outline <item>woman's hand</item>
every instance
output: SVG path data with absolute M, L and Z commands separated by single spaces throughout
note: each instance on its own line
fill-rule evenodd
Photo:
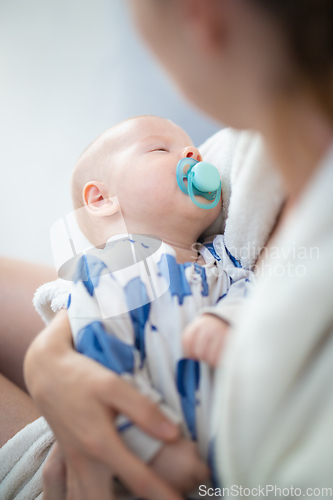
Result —
M 63 455 L 67 473 L 67 485 L 71 485 L 72 494 L 70 498 L 74 500 L 95 500 L 97 490 L 99 500 L 111 500 L 111 476 L 116 476 L 133 492 L 141 497 L 153 500 L 180 500 L 179 496 L 156 475 L 147 465 L 143 463 L 126 448 L 116 430 L 113 421 L 117 413 L 123 413 L 144 430 L 156 438 L 171 442 L 178 438 L 179 428 L 168 421 L 155 404 L 135 390 L 114 373 L 91 359 L 76 352 L 73 348 L 70 328 L 66 311 L 61 311 L 50 325 L 33 342 L 26 355 L 24 366 L 26 384 L 37 406 L 52 428 Z M 104 481 L 96 474 L 97 464 L 104 464 L 109 475 L 106 481 L 106 472 L 103 473 Z
M 49 455 L 43 468 L 43 500 L 65 500 L 67 494 L 66 475 L 66 464 L 58 443 L 54 443 Z
M 112 474 L 109 467 L 103 463 L 92 460 L 87 461 L 84 457 L 78 457 L 80 460 L 73 463 L 69 460 L 66 461 L 63 452 L 56 441 L 53 446 L 51 451 L 43 468 L 43 500 L 60 500 L 79 499 L 83 500 L 93 498 L 114 500 L 114 496 L 112 490 Z
M 217 366 L 224 346 L 226 336 L 229 329 L 230 325 L 216 316 L 209 314 L 202 314 L 187 325 L 183 333 L 182 342 L 185 355 L 191 358 L 207 362 L 210 366 L 215 367 Z

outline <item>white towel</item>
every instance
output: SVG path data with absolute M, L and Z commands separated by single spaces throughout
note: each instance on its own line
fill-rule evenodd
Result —
M 60 278 L 52 282 L 47 283 L 38 288 L 34 295 L 33 304 L 37 312 L 39 313 L 45 324 L 49 324 L 55 315 L 62 309 L 67 307 L 68 299 L 70 291 L 71 282 Z
M 1 500 L 42 500 L 42 467 L 54 441 L 53 433 L 44 418 L 41 417 L 25 427 L 6 443 L 0 450 L 0 496 Z
M 230 128 L 225 128 L 216 133 L 198 148 L 204 160 L 216 166 L 219 171 L 222 187 L 222 207 L 221 212 L 218 217 L 209 228 L 206 229 L 201 236 L 203 238 L 213 235 L 222 234 L 224 231 L 227 218 L 231 192 L 231 172 L 234 167 L 234 162 L 239 141 L 243 133 Z

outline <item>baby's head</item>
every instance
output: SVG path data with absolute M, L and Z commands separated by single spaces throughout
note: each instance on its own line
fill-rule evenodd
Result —
M 103 133 L 86 149 L 77 162 L 72 177 L 72 196 L 79 226 L 90 242 L 97 246 L 104 245 L 111 236 L 125 232 L 136 233 L 154 234 L 168 241 L 182 241 L 189 244 L 194 243 L 202 232 L 215 220 L 221 208 L 221 202 L 213 209 L 205 210 L 198 207 L 177 187 L 176 168 L 180 158 L 187 157 L 202 160 L 201 156 L 184 130 L 169 120 L 153 116 L 140 116 L 122 122 Z

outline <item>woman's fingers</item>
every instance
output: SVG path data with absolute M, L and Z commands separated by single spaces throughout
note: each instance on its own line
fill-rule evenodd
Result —
M 64 459 L 60 449 L 57 443 L 55 443 L 43 467 L 43 500 L 66 500 L 66 467 Z
M 43 500 L 97 500 L 114 500 L 112 489 L 112 474 L 109 466 L 100 462 L 76 454 L 75 459 L 73 459 L 73 455 L 65 460 L 64 456 L 58 444 L 59 443 L 55 443 L 43 468 Z
M 72 443 L 70 449 L 66 441 L 63 447 L 67 447 L 66 460 L 68 466 L 68 486 L 70 495 L 68 500 L 93 500 L 97 498 L 103 500 L 109 500 L 111 493 L 110 479 L 112 473 L 116 476 L 134 493 L 141 498 L 149 500 L 181 500 L 180 496 L 175 492 L 147 466 L 136 457 L 127 449 L 117 431 L 113 426 L 113 415 L 111 410 L 99 412 L 98 429 L 93 424 L 89 432 L 88 428 L 86 436 L 79 438 L 76 444 Z M 100 464 L 100 469 L 95 472 L 91 466 L 91 462 Z
M 180 428 L 165 417 L 156 404 L 133 388 L 125 381 L 113 373 L 107 372 L 103 383 L 100 387 L 100 397 L 106 404 L 110 405 L 113 410 L 124 414 L 145 431 L 156 438 L 167 441 L 173 441 L 179 437 Z
M 142 462 L 136 457 L 126 448 L 117 433 L 111 440 L 115 448 L 109 458 L 110 465 L 115 470 L 115 474 L 133 493 L 146 500 L 182 500 L 182 497 L 171 488 L 158 476 L 153 472 L 151 468 Z
M 98 459 L 85 457 L 75 452 L 70 454 L 67 462 L 68 492 L 68 500 L 109 500 L 113 500 L 112 485 L 112 476 L 118 477 L 127 488 L 137 496 L 146 500 L 182 500 L 182 497 L 171 488 L 145 464 L 132 454 L 126 447 L 120 437 L 114 429 L 110 430 L 102 426 L 103 441 L 91 449 L 91 456 L 98 456 Z
M 158 476 L 145 464 L 131 453 L 125 445 L 116 429 L 110 424 L 113 417 L 112 412 L 109 412 L 109 416 L 106 412 L 103 418 L 99 418 L 99 424 L 98 433 L 92 435 L 87 441 L 85 446 L 88 456 L 106 465 L 112 471 L 114 476 L 118 477 L 127 488 L 141 498 L 149 500 L 181 500 L 181 497 L 176 493 Z M 78 475 L 83 478 L 86 474 L 84 468 L 80 467 L 79 460 L 76 469 Z M 71 461 L 75 462 L 76 458 L 71 456 Z
M 114 500 L 114 497 L 112 489 L 112 482 L 113 478 L 110 467 L 104 463 L 77 455 L 75 460 L 72 459 L 67 461 L 67 475 L 68 479 L 67 483 L 68 495 L 67 500 Z

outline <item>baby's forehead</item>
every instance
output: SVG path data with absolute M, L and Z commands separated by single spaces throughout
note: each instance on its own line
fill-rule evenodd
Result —
M 128 146 L 136 142 L 152 137 L 156 138 L 158 137 L 170 140 L 176 139 L 184 142 L 185 145 L 191 145 L 192 141 L 183 129 L 169 120 L 164 118 L 145 116 L 140 117 L 136 117 L 121 123 L 110 130 L 108 136 L 109 146 L 120 148 Z

